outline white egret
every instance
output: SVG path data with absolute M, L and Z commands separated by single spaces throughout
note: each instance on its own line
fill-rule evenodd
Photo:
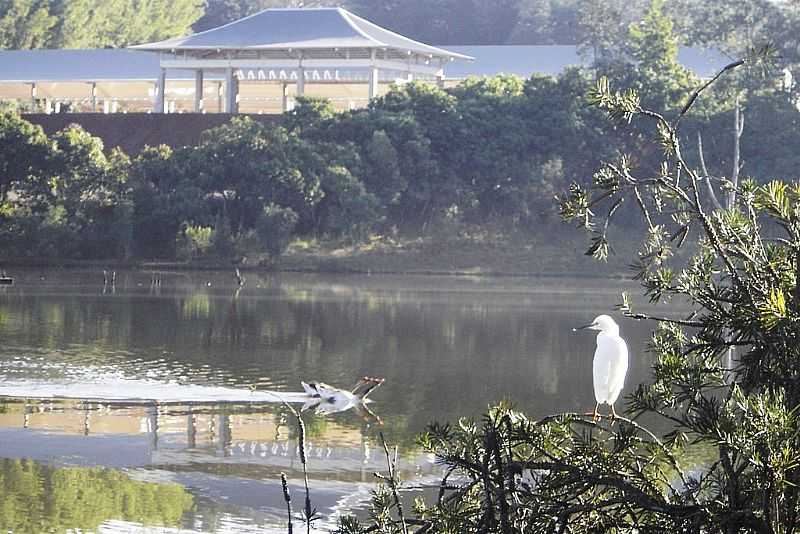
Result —
M 611 408 L 611 418 L 617 418 L 614 405 L 623 387 L 628 367 L 628 349 L 625 341 L 620 337 L 618 324 L 608 315 L 599 315 L 589 324 L 578 328 L 598 331 L 593 363 L 593 381 L 596 405 L 592 416 L 597 420 L 600 416 L 598 411 L 600 404 L 608 404 Z

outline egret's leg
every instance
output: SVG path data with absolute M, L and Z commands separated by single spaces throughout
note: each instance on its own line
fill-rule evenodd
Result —
M 597 403 L 594 410 L 593 417 L 593 421 L 597 422 L 600 418 L 599 409 L 599 403 Z
M 614 404 L 611 404 L 611 416 L 612 420 L 617 418 L 618 417 L 615 411 Z

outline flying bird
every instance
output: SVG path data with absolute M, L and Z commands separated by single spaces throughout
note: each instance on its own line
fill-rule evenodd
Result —
M 599 419 L 599 405 L 604 404 L 610 405 L 612 419 L 617 417 L 614 406 L 623 387 L 628 368 L 628 349 L 625 341 L 619 334 L 619 326 L 609 315 L 599 315 L 591 323 L 572 330 L 586 329 L 598 331 L 593 363 L 593 381 L 596 404 L 592 415 L 595 420 Z
M 383 378 L 364 377 L 359 380 L 350 392 L 321 382 L 300 382 L 308 398 L 301 411 L 312 409 L 321 414 L 335 413 L 353 408 L 365 420 L 374 419 L 380 423 L 380 418 L 373 414 L 366 405 L 369 401 L 366 397 L 376 388 L 385 382 Z

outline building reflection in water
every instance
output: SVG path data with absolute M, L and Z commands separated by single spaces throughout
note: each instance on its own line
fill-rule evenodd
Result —
M 155 466 L 190 466 L 197 470 L 215 470 L 247 477 L 262 478 L 285 472 L 290 476 L 301 476 L 302 468 L 293 418 L 282 407 L 264 406 L 188 404 L 184 405 L 141 404 L 129 405 L 81 401 L 27 401 L 0 404 L 0 428 L 19 428 L 80 436 L 147 435 L 147 464 Z M 351 482 L 373 482 L 373 472 L 383 470 L 385 466 L 382 449 L 371 444 L 370 424 L 348 426 L 326 417 L 312 416 L 307 419 L 306 455 L 308 462 L 309 475 L 313 478 Z M 413 454 L 400 462 L 400 470 L 410 475 L 431 474 L 437 470 L 424 456 Z

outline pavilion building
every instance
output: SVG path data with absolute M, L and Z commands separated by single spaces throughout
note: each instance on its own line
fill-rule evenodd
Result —
M 291 109 L 298 95 L 326 97 L 338 111 L 366 106 L 370 99 L 385 93 L 391 85 L 421 80 L 449 87 L 472 75 L 516 74 L 525 77 L 535 73 L 556 75 L 569 65 L 587 65 L 575 46 L 464 46 L 441 48 L 421 43 L 389 31 L 341 8 L 307 8 L 299 9 L 268 9 L 231 23 L 193 35 L 119 49 L 0 51 L 0 102 L 14 102 L 22 112 L 64 112 L 107 113 L 125 112 L 168 113 L 251 113 L 276 114 Z M 683 48 L 678 60 L 702 77 L 726 61 L 718 54 Z
M 367 100 L 378 96 L 382 82 L 402 82 L 420 78 L 443 83 L 445 64 L 457 59 L 472 60 L 470 56 L 449 51 L 412 40 L 378 26 L 341 8 L 288 9 L 268 9 L 223 26 L 193 35 L 130 47 L 136 50 L 160 53 L 160 70 L 155 89 L 155 112 L 164 112 L 168 69 L 194 72 L 195 90 L 194 112 L 202 112 L 205 105 L 205 79 L 208 73 L 224 79 L 224 112 L 238 113 L 242 98 L 247 96 L 246 84 L 272 85 L 276 90 L 283 112 L 289 107 L 290 87 L 295 95 L 331 96 L 327 86 L 350 85 L 365 85 Z

